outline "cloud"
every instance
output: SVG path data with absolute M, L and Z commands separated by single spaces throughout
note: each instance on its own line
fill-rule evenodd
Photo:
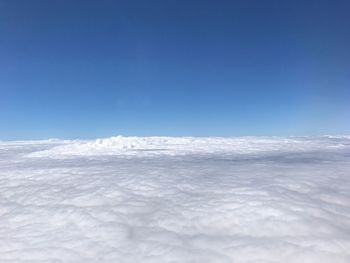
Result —
M 281 138 L 267 137 L 220 138 L 118 137 L 88 141 L 60 141 L 0 142 L 0 262 L 207 262 L 350 262 L 350 182 L 348 174 L 350 170 L 350 137 L 328 137 Z

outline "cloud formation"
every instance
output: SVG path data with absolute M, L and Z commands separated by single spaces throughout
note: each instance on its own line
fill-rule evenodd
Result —
M 305 138 L 226 138 L 116 137 L 91 141 L 66 141 L 56 140 L 46 141 L 0 142 L 0 262 L 9 262 L 208 262 L 279 262 L 345 262 L 350 262 L 350 137 L 333 137 Z

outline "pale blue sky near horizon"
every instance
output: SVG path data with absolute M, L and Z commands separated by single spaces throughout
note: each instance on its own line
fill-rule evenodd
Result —
M 124 135 L 148 136 L 153 135 L 180 136 L 229 136 L 350 134 L 350 2 L 343 0 L 302 0 L 189 1 L 179 0 L 121 1 L 103 0 L 99 1 L 37 0 L 0 0 L 0 140 L 59 138 L 91 138 Z

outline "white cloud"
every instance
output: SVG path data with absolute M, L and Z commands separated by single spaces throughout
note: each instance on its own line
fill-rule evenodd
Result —
M 58 141 L 0 142 L 0 262 L 216 262 L 350 262 L 350 137 L 327 137 L 313 138 L 223 138 L 117 137 L 92 141 Z

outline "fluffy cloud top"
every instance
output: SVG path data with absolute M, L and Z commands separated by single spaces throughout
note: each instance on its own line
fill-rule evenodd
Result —
M 92 141 L 66 141 L 56 140 L 46 141 L 0 142 L 0 262 L 163 262 L 238 262 L 285 262 L 350 262 L 350 137 L 288 138 L 226 138 L 114 137 Z

